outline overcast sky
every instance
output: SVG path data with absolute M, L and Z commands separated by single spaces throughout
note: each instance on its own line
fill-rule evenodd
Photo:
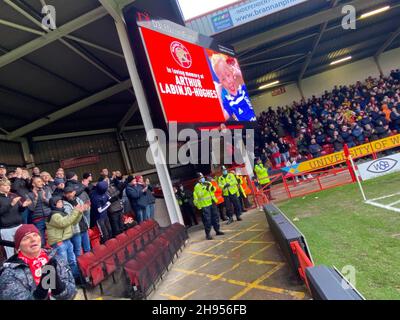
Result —
M 228 5 L 232 3 L 238 2 L 238 0 L 200 0 L 202 1 L 196 0 L 178 0 L 182 10 L 185 20 L 188 20 L 196 16 L 198 16 L 221 7 Z

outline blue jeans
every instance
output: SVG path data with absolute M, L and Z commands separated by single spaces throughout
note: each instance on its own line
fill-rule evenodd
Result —
M 76 257 L 78 257 L 81 255 L 82 243 L 82 238 L 80 233 L 76 234 L 74 234 L 72 238 L 70 240 L 73 246 L 73 251 Z
M 284 163 L 286 163 L 288 160 L 290 155 L 289 152 L 284 152 L 286 153 L 282 153 L 281 156 Z
M 30 222 L 28 221 L 29 219 L 30 210 L 27 208 L 25 208 L 25 209 L 22 213 L 23 224 L 27 224 Z
M 46 244 L 45 232 L 46 228 L 45 220 L 44 219 L 33 223 L 39 231 L 41 236 L 41 244 L 43 248 Z
M 143 220 L 147 220 L 151 219 L 151 210 L 150 205 L 147 205 L 144 210 L 144 215 Z
M 79 271 L 75 254 L 74 255 L 73 245 L 70 240 L 65 240 L 60 244 L 55 244 L 51 246 L 56 249 L 56 255 L 65 261 L 70 267 L 74 278 L 79 278 Z
M 145 213 L 143 208 L 139 207 L 135 207 L 134 212 L 135 210 L 136 220 L 139 225 L 142 221 L 144 221 L 144 217 Z
M 84 254 L 85 253 L 89 252 L 91 249 L 90 240 L 89 236 L 88 231 L 84 231 L 86 232 L 81 232 L 82 246 Z
M 154 203 L 152 204 L 147 205 L 149 206 L 150 213 L 149 217 L 150 215 L 150 219 L 154 219 L 155 204 Z

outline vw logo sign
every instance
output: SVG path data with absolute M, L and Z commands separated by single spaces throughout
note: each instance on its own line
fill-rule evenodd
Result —
M 389 171 L 395 167 L 397 165 L 398 161 L 393 159 L 387 158 L 383 158 L 385 159 L 380 159 L 375 161 L 368 167 L 367 171 L 368 171 L 372 173 L 384 173 Z
M 171 43 L 170 48 L 171 53 L 174 59 L 181 67 L 186 68 L 186 69 L 191 67 L 192 65 L 192 58 L 190 54 L 188 49 L 181 43 L 177 41 L 175 41 Z

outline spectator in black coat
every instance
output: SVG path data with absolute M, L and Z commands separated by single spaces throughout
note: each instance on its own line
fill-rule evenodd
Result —
M 115 237 L 124 231 L 124 227 L 122 218 L 123 212 L 123 207 L 119 189 L 114 182 L 111 182 L 108 188 L 107 193 L 109 197 L 109 201 L 111 204 L 107 211 L 112 231 L 113 237 Z
M 313 157 L 314 158 L 320 157 L 321 155 L 322 148 L 321 147 L 319 144 L 317 144 L 315 139 L 312 139 L 311 142 L 311 144 L 309 148 L 309 151 Z
M 337 131 L 335 131 L 331 142 L 332 142 L 335 152 L 338 152 L 343 150 L 344 145 L 344 141 L 342 137 L 341 137 Z
M 150 180 L 148 179 L 145 180 L 145 185 L 147 186 L 147 190 L 146 194 L 149 210 L 149 217 L 150 219 L 154 219 L 154 215 L 156 198 L 154 196 L 154 188 L 151 184 Z
M 64 191 L 63 191 L 65 187 L 65 183 L 64 179 L 59 178 L 55 178 L 54 181 L 54 190 L 52 194 L 53 197 L 63 197 Z
M 388 125 L 384 125 L 382 121 L 378 121 L 377 126 L 375 128 L 376 134 L 377 134 L 379 139 L 381 139 L 385 138 L 389 136 L 389 129 Z
M 34 225 L 38 228 L 41 233 L 42 241 L 42 245 L 45 246 L 45 231 L 46 227 L 45 222 L 50 215 L 52 211 L 49 202 L 52 196 L 52 194 L 49 190 L 43 189 L 44 184 L 42 178 L 38 177 L 32 177 L 32 191 L 29 195 L 29 199 L 31 200 L 31 204 L 27 207 L 31 210 L 31 220 Z
M 29 204 L 30 206 L 30 200 L 22 200 L 20 196 L 10 193 L 10 181 L 4 178 L 0 180 L 0 235 L 2 240 L 13 242 L 15 233 L 17 230 L 23 223 L 22 213 Z M 9 258 L 14 255 L 14 248 L 10 247 L 5 247 L 7 258 Z
M 92 191 L 94 187 L 93 183 L 92 185 L 93 177 L 91 173 L 84 173 L 82 177 L 82 182 L 81 180 L 82 185 L 85 187 L 85 191 L 89 196 Z
M 11 189 L 12 192 L 25 199 L 27 199 L 29 192 L 29 180 L 22 177 L 22 172 L 23 172 L 21 168 L 16 168 L 15 172 L 15 176 L 11 182 L 12 182 Z

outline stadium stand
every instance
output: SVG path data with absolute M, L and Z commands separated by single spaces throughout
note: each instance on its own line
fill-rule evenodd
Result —
M 256 155 L 260 156 L 265 162 L 268 158 L 276 169 L 283 166 L 287 160 L 284 154 L 289 144 L 290 156 L 295 159 L 301 154 L 307 157 L 315 157 L 342 150 L 345 142 L 350 147 L 383 138 L 396 133 L 400 131 L 400 70 L 392 70 L 390 75 L 378 78 L 369 77 L 363 82 L 359 82 L 350 86 L 335 86 L 330 92 L 326 91 L 321 97 L 314 96 L 306 101 L 294 102 L 292 106 L 278 107 L 275 111 L 271 107 L 261 113 L 258 118 L 259 128 L 256 134 Z M 279 150 L 276 150 L 276 143 Z

